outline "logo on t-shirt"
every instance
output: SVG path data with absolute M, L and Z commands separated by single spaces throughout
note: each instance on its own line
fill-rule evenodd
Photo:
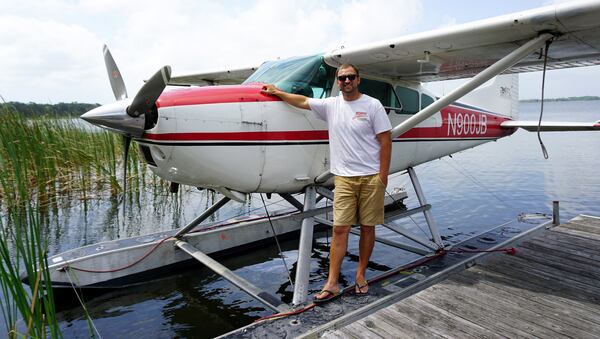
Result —
M 353 116 L 353 120 L 357 120 L 355 119 L 362 120 L 367 120 L 368 118 L 368 117 L 366 112 L 356 112 L 354 118 Z

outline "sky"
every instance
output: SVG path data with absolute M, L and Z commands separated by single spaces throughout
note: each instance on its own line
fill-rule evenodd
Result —
M 465 0 L 301 0 L 208 1 L 200 0 L 0 0 L 0 94 L 5 101 L 48 103 L 68 102 L 107 103 L 114 101 L 102 57 L 102 46 L 107 43 L 123 76 L 130 97 L 134 96 L 145 80 L 164 65 L 170 65 L 175 75 L 261 64 L 265 60 L 324 52 L 343 46 L 349 47 L 529 9 L 564 1 L 538 0 L 469 1 Z M 600 79 L 600 66 L 547 72 L 546 98 L 600 94 L 600 87 L 592 81 Z M 541 76 L 538 72 L 520 75 L 520 98 L 539 98 Z

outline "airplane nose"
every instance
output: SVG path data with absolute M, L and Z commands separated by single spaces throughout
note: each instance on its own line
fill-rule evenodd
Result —
M 126 113 L 127 108 L 131 103 L 133 99 L 127 99 L 98 107 L 83 114 L 80 118 L 88 122 L 93 124 L 127 136 L 137 137 L 141 137 L 144 132 L 145 114 L 138 117 L 132 117 Z

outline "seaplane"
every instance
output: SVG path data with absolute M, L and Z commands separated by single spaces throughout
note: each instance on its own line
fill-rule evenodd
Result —
M 575 131 L 600 129 L 600 121 L 585 123 L 526 121 L 518 120 L 518 73 L 594 65 L 600 65 L 600 1 L 564 3 L 350 48 L 342 48 L 319 54 L 265 62 L 257 66 L 172 76 L 170 66 L 164 66 L 149 78 L 133 98 L 129 98 L 120 72 L 108 48 L 104 46 L 104 59 L 116 101 L 85 113 L 81 118 L 88 122 L 121 134 L 125 144 L 125 158 L 131 141 L 135 141 L 149 169 L 159 177 L 170 182 L 174 192 L 181 184 L 220 192 L 221 198 L 187 225 L 177 230 L 93 244 L 49 257 L 49 271 L 54 288 L 115 288 L 146 281 L 160 272 L 189 261 L 201 262 L 275 311 L 289 308 L 279 298 L 233 273 L 213 258 L 225 253 L 237 253 L 269 240 L 274 236 L 299 235 L 299 252 L 295 277 L 293 305 L 301 305 L 307 301 L 314 224 L 332 225 L 325 213 L 331 209 L 331 204 L 319 205 L 321 199 L 332 200 L 334 187 L 329 168 L 328 132 L 326 124 L 309 110 L 298 109 L 260 91 L 267 84 L 274 84 L 283 90 L 315 98 L 340 95 L 334 76 L 336 67 L 344 63 L 355 64 L 360 70 L 361 92 L 380 99 L 392 124 L 393 152 L 390 173 L 408 173 L 420 204 L 417 208 L 396 212 L 395 217 L 424 213 L 431 235 L 416 235 L 396 225 L 382 225 L 402 235 L 414 244 L 399 243 L 377 238 L 386 244 L 423 255 L 434 253 L 445 247 L 414 169 L 418 165 L 511 135 L 519 128 L 531 131 Z M 244 202 L 250 193 L 277 194 L 294 206 L 288 211 L 215 223 L 202 223 L 212 214 L 230 201 Z M 430 92 L 423 83 L 464 78 L 463 84 L 441 97 Z M 403 199 L 401 191 L 394 199 Z

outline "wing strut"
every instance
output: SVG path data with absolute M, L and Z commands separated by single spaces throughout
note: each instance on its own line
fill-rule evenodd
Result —
M 406 132 L 433 115 L 445 107 L 469 93 L 487 81 L 503 72 L 536 50 L 543 46 L 546 41 L 554 37 L 554 35 L 547 33 L 543 33 L 518 48 L 484 70 L 463 84 L 446 95 L 440 98 L 433 103 L 398 125 L 392 129 L 392 139 L 396 138 Z M 316 177 L 315 183 L 323 183 L 333 175 L 328 171 Z

